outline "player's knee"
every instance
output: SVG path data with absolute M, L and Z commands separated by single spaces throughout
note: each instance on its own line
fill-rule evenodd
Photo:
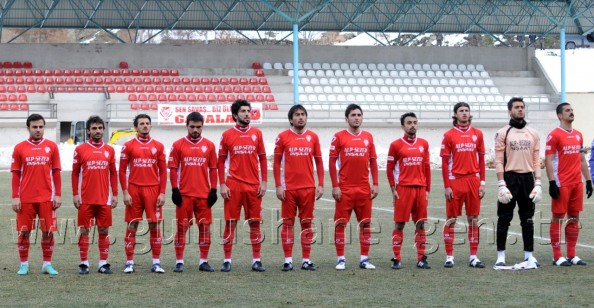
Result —
M 294 224 L 294 218 L 284 218 L 282 222 L 282 225 L 288 227 L 290 226 L 291 228 Z
M 578 221 L 579 219 L 579 211 L 575 211 L 571 210 L 573 211 L 568 211 L 568 219 L 575 220 L 573 221 Z
M 457 221 L 457 217 L 453 216 L 455 217 L 448 217 L 445 223 L 448 227 L 454 227 Z
M 98 227 L 98 233 L 102 235 L 108 235 L 109 233 L 109 227 Z
M 88 236 L 89 234 L 89 228 L 84 227 L 80 227 L 79 231 L 81 236 Z

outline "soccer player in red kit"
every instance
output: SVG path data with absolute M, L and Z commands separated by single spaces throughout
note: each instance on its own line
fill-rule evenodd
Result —
M 218 170 L 220 182 L 220 193 L 224 201 L 225 230 L 223 236 L 224 262 L 220 270 L 228 273 L 231 269 L 232 248 L 237 222 L 240 218 L 240 211 L 243 206 L 245 219 L 249 225 L 249 231 L 252 250 L 252 270 L 259 272 L 265 271 L 260 258 L 261 243 L 263 239 L 260 229 L 261 219 L 261 207 L 262 199 L 266 192 L 267 182 L 267 161 L 262 132 L 257 128 L 250 126 L 251 112 L 251 105 L 245 100 L 238 99 L 231 106 L 231 112 L 236 125 L 223 133 L 220 143 L 218 163 Z M 224 175 L 227 169 L 228 176 Z
M 152 252 L 153 264 L 150 272 L 159 273 L 165 273 L 160 264 L 160 256 L 162 241 L 160 226 L 162 219 L 162 206 L 164 205 L 167 176 L 166 159 L 163 145 L 150 137 L 151 124 L 151 117 L 145 114 L 140 114 L 135 117 L 133 124 L 137 132 L 137 137 L 125 143 L 121 150 L 119 176 L 124 198 L 125 210 L 125 219 L 127 226 L 124 242 L 127 261 L 124 270 L 125 274 L 134 272 L 134 250 L 136 242 L 136 232 L 140 221 L 145 211 L 150 233 L 150 244 Z M 127 177 L 128 166 L 130 171 Z
M 61 169 L 60 158 L 57 144 L 44 138 L 45 119 L 40 114 L 32 114 L 25 120 L 29 132 L 30 138 L 16 145 L 13 152 L 11 168 L 12 176 L 12 208 L 16 213 L 18 240 L 17 245 L 21 263 L 17 275 L 27 275 L 29 269 L 28 258 L 30 243 L 30 234 L 34 229 L 34 220 L 37 215 L 38 225 L 42 232 L 41 244 L 43 259 L 42 273 L 54 276 L 59 274 L 51 265 L 54 242 L 53 232 L 57 231 L 57 220 L 56 211 L 61 205 Z
M 370 228 L 372 212 L 372 200 L 378 195 L 378 172 L 377 157 L 372 135 L 368 131 L 363 131 L 360 127 L 363 121 L 363 113 L 361 107 L 355 104 L 350 104 L 345 111 L 345 120 L 348 125 L 347 129 L 335 133 L 331 143 L 329 157 L 329 171 L 332 184 L 332 194 L 336 204 L 334 219 L 335 223 L 335 246 L 337 254 L 337 271 L 346 269 L 345 248 L 345 229 L 354 210 L 358 222 L 360 245 L 360 257 L 359 268 L 364 269 L 375 269 L 368 256 L 371 243 L 371 232 Z M 372 177 L 372 186 L 369 185 L 369 176 L 370 172 Z
M 208 263 L 208 255 L 211 242 L 210 229 L 212 222 L 212 215 L 211 208 L 217 200 L 217 160 L 215 144 L 201 135 L 204 122 L 203 116 L 198 112 L 191 112 L 186 119 L 186 126 L 188 135 L 174 142 L 172 146 L 167 166 L 170 170 L 170 180 L 172 187 L 172 200 L 176 207 L 177 230 L 175 241 L 176 264 L 173 272 L 184 272 L 184 251 L 186 243 L 186 235 L 190 226 L 195 222 L 198 227 L 198 244 L 200 252 L 199 271 L 213 272 L 214 270 Z
M 462 214 L 462 206 L 465 206 L 468 224 L 468 237 L 470 249 L 469 267 L 484 268 L 485 266 L 477 257 L 479 238 L 478 218 L 480 211 L 481 200 L 485 194 L 485 149 L 482 131 L 470 126 L 472 118 L 470 111 L 470 106 L 464 102 L 460 102 L 454 105 L 453 127 L 444 134 L 441 146 L 442 168 L 442 173 L 445 191 L 447 220 L 443 232 L 446 255 L 444 267 L 449 268 L 454 266 L 453 246 L 454 240 L 454 230 L 457 217 Z
M 112 208 L 117 207 L 118 200 L 117 179 L 117 174 L 115 160 L 115 152 L 113 147 L 103 142 L 105 123 L 99 116 L 91 116 L 86 123 L 86 131 L 90 138 L 87 142 L 77 146 L 74 152 L 72 174 L 71 178 L 72 184 L 74 206 L 78 209 L 78 225 L 80 229 L 80 235 L 78 243 L 81 261 L 79 274 L 89 274 L 88 254 L 89 246 L 89 232 L 94 223 L 97 227 L 99 236 L 98 242 L 99 256 L 98 272 L 104 274 L 113 274 L 107 261 L 110 246 L 109 233 L 109 228 L 112 224 Z
M 294 105 L 289 110 L 288 117 L 291 128 L 280 133 L 277 138 L 275 143 L 273 173 L 275 178 L 277 198 L 282 201 L 281 210 L 283 221 L 281 232 L 282 245 L 285 257 L 285 261 L 282 268 L 283 271 L 288 271 L 293 269 L 292 253 L 294 237 L 293 232 L 295 217 L 298 213 L 301 227 L 302 265 L 302 270 L 315 270 L 316 266 L 310 259 L 310 254 L 314 233 L 312 227 L 315 200 L 321 198 L 323 194 L 324 172 L 321 150 L 318 135 L 306 128 L 307 120 L 307 110 L 301 105 Z M 315 159 L 318 182 L 318 186 L 315 185 L 313 165 Z
M 387 161 L 387 178 L 393 194 L 395 227 L 392 237 L 392 242 L 394 257 L 392 261 L 392 269 L 401 269 L 401 250 L 403 239 L 403 231 L 405 224 L 411 217 L 415 225 L 415 244 L 417 251 L 417 267 L 423 269 L 430 269 L 425 253 L 426 237 L 424 226 L 427 219 L 428 196 L 431 185 L 431 177 L 429 148 L 427 140 L 416 137 L 417 127 L 417 118 L 414 113 L 410 112 L 402 115 L 400 119 L 401 125 L 405 135 L 390 144 Z
M 555 110 L 561 125 L 551 131 L 546 140 L 545 164 L 547 175 L 549 179 L 549 192 L 552 199 L 552 220 L 550 226 L 550 235 L 553 252 L 553 265 L 560 266 L 585 265 L 587 264 L 576 255 L 576 246 L 579 234 L 579 215 L 583 208 L 583 198 L 584 190 L 582 177 L 586 178 L 586 194 L 589 199 L 593 191 L 591 179 L 584 153 L 583 140 L 582 134 L 571 126 L 574 119 L 574 111 L 570 103 L 560 103 Z M 566 218 L 565 234 L 567 249 L 567 258 L 562 256 L 561 247 L 561 227 Z

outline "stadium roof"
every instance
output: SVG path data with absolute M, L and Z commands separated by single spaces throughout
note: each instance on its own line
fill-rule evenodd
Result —
M 301 31 L 333 31 L 431 33 L 462 33 L 543 35 L 559 33 L 562 27 L 569 34 L 582 34 L 591 32 L 594 28 L 594 0 L 541 1 L 527 0 L 367 0 L 360 1 L 345 0 L 164 0 L 0 0 L 0 27 L 21 28 L 25 31 L 35 28 L 96 28 L 105 30 L 112 34 L 115 29 L 201 30 L 268 31 L 292 31 L 295 22 Z

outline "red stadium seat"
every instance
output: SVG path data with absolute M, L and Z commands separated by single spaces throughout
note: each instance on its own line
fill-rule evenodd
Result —
M 223 94 L 218 94 L 217 97 L 217 101 L 220 102 L 226 102 L 227 100 L 226 101 L 226 96 Z
M 108 85 L 107 87 L 107 91 L 110 93 L 115 93 L 116 91 L 114 86 L 112 85 Z
M 181 84 L 181 79 L 177 77 L 174 77 L 170 80 L 172 80 L 171 82 L 172 84 L 177 85 Z
M 45 86 L 41 85 L 39 85 L 38 87 L 37 85 L 36 91 L 39 93 L 45 93 L 47 92 L 47 88 Z
M 102 71 L 98 69 L 94 69 L 92 72 L 92 76 L 100 76 L 102 73 Z
M 143 110 L 150 110 L 150 104 L 148 104 L 144 103 L 140 105 L 140 109 Z
M 193 87 L 195 93 L 201 93 L 205 92 L 203 90 L 203 86 L 199 85 L 195 86 L 194 85 L 194 89 Z
M 27 84 L 31 85 L 35 83 L 33 78 L 32 77 L 28 77 L 24 79 L 24 83 Z
M 163 93 L 164 91 L 164 90 L 163 86 L 159 85 L 158 85 L 156 86 L 155 87 L 155 92 L 158 93 Z
M 23 75 L 26 76 L 31 76 L 33 75 L 33 71 L 30 69 L 27 69 L 23 70 Z
M 24 86 L 17 86 L 17 88 L 16 92 L 22 93 L 26 92 L 26 87 Z
M 195 94 L 188 94 L 187 99 L 187 101 L 192 102 L 196 102 L 197 100 L 197 98 Z
M 217 98 L 215 94 L 209 94 L 207 97 L 207 101 L 210 102 L 216 102 L 217 100 Z
M 151 75 L 151 71 L 147 69 L 142 69 L 141 71 L 141 75 L 144 76 L 149 76 Z
M 18 69 L 22 68 L 22 63 L 20 61 L 16 61 L 14 62 L 13 63 L 13 68 Z
M 197 77 L 193 77 L 191 80 L 191 82 L 193 85 L 197 85 L 201 84 L 200 80 L 201 79 Z
M 51 85 L 52 84 L 64 84 L 64 82 L 63 78 L 59 77 L 56 77 L 55 79 L 52 77 L 46 77 L 45 82 L 45 84 Z
M 155 91 L 155 90 L 154 86 L 150 85 L 146 85 L 148 86 L 145 86 L 145 92 L 152 93 L 156 92 Z
M 43 71 L 43 75 L 46 76 L 53 76 L 53 71 L 51 70 L 47 70 L 47 69 Z
M 236 99 L 239 100 L 245 100 L 246 98 L 247 97 L 243 94 L 237 94 Z
M 210 83 L 210 79 L 208 78 L 203 77 L 202 79 L 201 77 L 201 84 L 205 85 L 209 85 Z
M 12 102 L 16 102 L 18 99 L 17 95 L 15 94 L 9 94 L 8 97 L 8 101 Z
M 138 95 L 138 101 L 147 101 L 148 99 L 146 94 L 142 93 Z
M 262 69 L 262 65 L 258 62 L 253 62 L 252 64 L 252 68 L 255 69 Z
M 132 93 L 128 95 L 128 100 L 131 101 L 138 101 L 138 98 L 136 94 L 134 93 Z
M 160 77 L 155 77 L 153 78 L 152 79 L 152 83 L 155 84 L 161 84 L 162 81 Z
M 35 93 L 36 91 L 36 89 L 34 85 L 30 85 L 26 87 L 28 88 L 26 89 L 28 93 Z
M 158 101 L 161 102 L 167 102 L 167 95 L 163 94 L 159 94 L 158 97 Z
M 133 84 L 134 82 L 134 80 L 130 77 L 124 77 L 123 79 L 123 83 L 129 85 Z
M 12 62 L 8 61 L 5 61 L 2 65 L 3 68 L 7 69 L 11 69 L 13 67 Z
M 220 82 L 219 78 L 215 77 L 212 77 L 210 80 L 210 84 L 215 85 L 221 84 L 220 83 Z
M 134 76 L 140 76 L 141 74 L 140 70 L 134 69 L 131 70 L 131 75 Z
M 132 104 L 130 104 L 130 108 L 133 110 L 138 110 L 139 107 L 138 104 L 134 103 Z
M 213 92 L 216 93 L 221 93 L 223 92 L 223 88 L 219 85 L 217 85 L 213 87 Z
M 143 84 L 143 82 L 142 78 L 138 77 L 134 77 L 133 79 L 133 83 L 139 85 L 139 84 Z
M 85 83 L 85 79 L 81 77 L 77 77 L 75 78 L 74 79 L 74 83 L 78 85 L 83 85 L 81 84 Z M 70 77 L 65 78 L 67 79 Z
M 0 101 L 5 102 L 8 100 L 7 95 L 5 94 L 0 94 Z
M 238 78 L 233 77 L 229 79 L 229 84 L 234 85 L 238 85 L 239 83 L 239 82 Z
M 183 86 L 178 86 L 180 85 L 174 87 L 174 92 L 179 93 L 184 92 L 184 90 Z
M 265 101 L 268 102 L 275 102 L 275 99 L 273 95 L 268 94 L 267 96 L 266 94 Z
M 242 92 L 245 93 L 251 93 L 252 91 L 252 87 L 248 85 L 244 85 L 242 88 Z
M 174 88 L 171 86 L 165 86 L 165 92 L 168 93 L 172 93 L 174 92 Z
M 162 76 L 169 76 L 170 74 L 169 70 L 165 69 L 161 69 L 160 74 Z
M 5 78 L 6 85 L 7 84 L 13 84 L 15 83 L 15 79 L 12 77 L 9 77 Z
M 156 103 L 151 103 L 150 105 L 150 109 L 153 110 L 158 110 L 158 104 Z
M 120 77 L 114 77 L 113 82 L 113 83 L 117 85 L 119 84 L 123 84 L 124 82 L 124 80 Z
M 252 87 L 252 92 L 255 93 L 262 93 L 262 90 L 260 86 L 256 85 Z
M 144 77 L 142 80 L 142 83 L 145 84 L 150 84 L 152 83 L 152 79 L 148 77 Z
M 123 69 L 122 71 L 121 69 L 121 75 L 124 76 L 131 76 L 131 71 L 127 69 Z
M 151 94 L 149 94 L 148 97 L 148 101 L 155 102 L 158 100 L 157 95 L 153 93 Z
M 104 78 L 103 79 L 103 83 L 109 85 L 113 84 L 113 78 L 111 77 L 106 77 Z M 99 78 L 95 78 L 95 83 L 96 83 L 100 84 L 97 81 L 101 80 L 101 77 L 97 77 Z
M 19 110 L 19 104 L 13 103 L 14 104 L 10 104 L 10 110 L 15 111 Z
M 5 111 L 9 110 L 9 105 L 7 104 L 0 104 L 0 109 L 1 111 Z
M 189 85 L 185 85 L 187 86 L 184 86 L 184 92 L 187 93 L 192 93 L 193 91 L 193 87 Z
M 232 102 L 236 100 L 236 96 L 233 94 L 227 94 L 226 99 L 228 102 Z
M 7 88 L 6 92 L 13 93 L 17 92 L 17 90 L 15 86 L 7 86 Z
M 249 84 L 252 85 L 258 85 L 258 79 L 253 77 L 254 78 L 250 78 L 249 80 Z
M 119 93 L 125 93 L 126 91 L 124 86 L 120 85 L 116 86 L 116 92 Z
M 121 76 L 122 74 L 122 72 L 118 69 L 114 69 L 111 71 L 111 75 L 114 76 Z
M 239 84 L 244 85 L 250 84 L 249 83 L 249 82 L 248 78 L 242 77 L 239 80 Z
M 34 73 L 35 76 L 41 76 L 43 75 L 43 71 L 39 69 L 35 69 L 33 73 Z
M 28 100 L 28 96 L 25 94 L 19 94 L 18 99 L 18 101 L 23 102 L 29 101 Z
M 175 94 L 168 94 L 167 99 L 169 100 L 167 101 L 173 102 L 177 101 L 177 98 Z
M 65 84 L 74 84 L 74 79 L 70 77 L 65 77 L 67 78 L 63 79 Z M 61 77 L 57 77 L 56 80 L 57 81 L 58 81 L 58 79 L 62 79 Z M 58 82 L 55 82 L 57 83 L 58 83 Z
M 5 84 L 5 78 L 4 77 L 0 77 L 0 84 Z
M 206 86 L 204 86 L 203 89 L 205 93 L 212 93 L 213 91 L 212 87 L 208 85 Z
M 262 77 L 258 79 L 258 83 L 261 85 L 268 85 L 267 79 L 263 77 Z
M 269 106 L 269 110 L 278 110 L 278 105 L 274 103 L 268 104 Z
M 187 100 L 187 98 L 185 94 L 178 94 L 177 99 L 178 101 L 182 102 L 186 102 Z
M 229 79 L 225 77 L 221 77 L 219 81 L 221 85 L 228 85 L 229 83 Z
M 111 76 L 111 70 L 107 69 L 103 69 L 101 72 L 102 75 L 105 76 Z
M 5 70 L 7 71 L 3 71 L 5 76 L 14 76 L 14 71 L 12 70 Z
M 264 77 L 265 75 L 264 71 L 260 69 L 259 69 L 255 71 L 255 75 L 258 77 Z
M 262 92 L 265 93 L 271 93 L 271 88 L 268 86 L 263 86 L 262 88 Z
M 24 75 L 22 70 L 15 70 L 14 72 L 14 76 L 16 77 L 20 77 Z
M 254 95 L 250 94 L 246 95 L 246 100 L 249 102 L 255 102 L 255 98 Z
M 231 86 L 227 85 L 223 87 L 223 92 L 226 93 L 233 93 L 233 88 Z
M 197 96 L 197 100 L 200 102 L 206 102 L 207 100 L 207 99 L 206 95 L 202 94 L 200 94 Z
M 44 84 L 45 82 L 45 80 L 41 77 L 36 77 L 35 80 L 35 84 Z
M 85 76 L 92 76 L 92 71 L 89 69 L 83 69 L 82 71 L 82 75 Z
M 157 69 L 152 69 L 151 71 L 151 75 L 154 76 L 158 76 L 160 75 L 160 71 Z
M 170 75 L 173 76 L 179 76 L 179 71 L 175 69 L 171 69 L 173 70 L 170 70 Z
M 23 67 L 27 69 L 31 69 L 33 66 L 31 62 L 30 61 L 26 61 L 23 63 Z
M 5 86 L 1 85 L 0 86 L 0 92 L 6 92 L 6 90 L 7 90 Z
M 94 84 L 94 82 L 93 78 L 89 77 L 85 77 L 84 79 L 84 83 L 87 84 Z
M 171 78 L 167 77 L 163 77 L 162 79 L 162 83 L 165 84 L 171 84 Z
M 119 64 L 119 68 L 123 69 L 127 69 L 129 66 L 127 62 L 125 61 L 121 61 Z
M 189 85 L 191 83 L 191 79 L 186 77 L 182 77 L 184 78 L 181 78 L 181 83 L 185 85 Z
M 126 92 L 131 93 L 135 92 L 135 90 L 134 86 L 130 85 L 126 86 Z
M 138 92 L 145 92 L 144 86 L 140 85 L 136 85 L 138 86 L 135 86 L 135 91 Z
M 264 95 L 259 94 L 255 96 L 255 101 L 258 102 L 264 102 L 265 100 L 265 99 Z

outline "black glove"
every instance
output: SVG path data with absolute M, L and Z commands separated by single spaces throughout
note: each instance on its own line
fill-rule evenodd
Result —
M 207 201 L 207 205 L 208 203 L 209 208 L 213 206 L 216 202 L 218 198 L 217 195 L 217 189 L 211 189 L 208 196 Z
M 549 181 L 549 194 L 553 199 L 557 199 L 559 197 L 560 193 L 559 188 L 554 180 L 553 181 Z
M 181 206 L 182 202 L 182 196 L 180 192 L 179 188 L 172 188 L 172 201 L 177 207 Z
M 587 198 L 590 198 L 592 195 L 593 191 L 592 182 L 591 180 L 587 180 L 586 183 L 586 192 Z

